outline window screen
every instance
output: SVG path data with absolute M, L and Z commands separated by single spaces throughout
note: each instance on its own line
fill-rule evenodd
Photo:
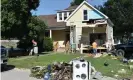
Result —
M 87 10 L 84 10 L 83 13 L 84 20 L 88 20 L 88 18 L 87 13 L 88 15 Z
M 62 13 L 59 13 L 59 20 L 62 20 Z

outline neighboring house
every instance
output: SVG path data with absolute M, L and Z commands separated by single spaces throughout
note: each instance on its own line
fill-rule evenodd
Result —
M 113 43 L 113 41 L 113 24 L 107 16 L 95 8 L 86 1 L 84 1 L 78 6 L 71 6 L 63 10 L 59 10 L 58 9 L 57 14 L 49 15 L 42 15 L 38 16 L 39 18 L 47 23 L 48 27 L 48 31 L 49 37 L 53 39 L 54 43 L 59 42 L 60 47 L 65 47 L 65 44 L 69 39 L 70 43 L 76 43 L 76 48 L 78 51 L 78 45 L 82 43 L 84 45 L 91 45 L 91 43 L 95 40 L 97 40 L 98 44 L 101 45 L 105 43 L 105 41 L 107 41 L 112 40 Z

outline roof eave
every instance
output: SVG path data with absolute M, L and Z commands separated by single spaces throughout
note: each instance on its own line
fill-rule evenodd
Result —
M 111 26 L 114 26 L 113 22 L 108 18 L 108 21 Z

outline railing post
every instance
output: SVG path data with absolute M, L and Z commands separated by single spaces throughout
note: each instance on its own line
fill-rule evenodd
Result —
M 81 42 L 80 53 L 83 54 L 83 44 Z

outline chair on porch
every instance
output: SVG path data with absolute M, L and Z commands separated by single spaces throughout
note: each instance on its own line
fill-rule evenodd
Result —
M 57 41 L 54 46 L 54 52 L 58 52 L 57 51 L 59 47 L 59 43 Z
M 65 46 L 65 52 L 68 53 L 70 52 L 71 47 L 70 46 L 70 42 L 68 40 Z
M 70 44 L 70 42 L 68 40 L 65 46 L 65 52 L 68 53 L 76 53 L 76 44 L 72 43 L 74 44 Z

